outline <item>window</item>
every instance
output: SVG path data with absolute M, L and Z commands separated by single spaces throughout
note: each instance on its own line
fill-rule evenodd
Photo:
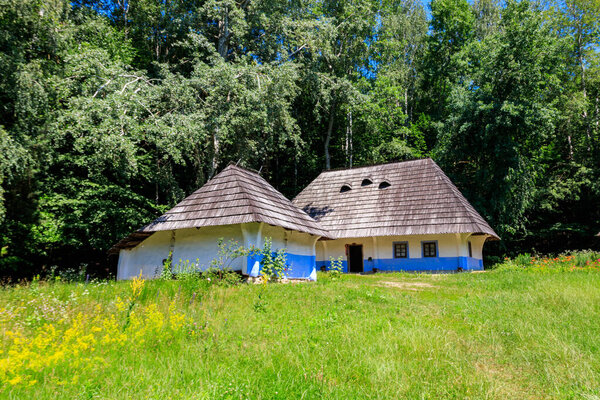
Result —
M 390 187 L 391 185 L 390 183 L 386 181 L 382 181 L 379 185 L 379 189 L 384 189 Z
M 367 186 L 372 184 L 373 183 L 371 179 L 367 178 L 363 179 L 363 180 L 361 184 L 361 186 Z
M 394 258 L 407 258 L 408 256 L 408 242 L 395 242 L 393 243 L 394 249 Z
M 470 241 L 468 241 L 468 251 L 469 257 L 473 257 L 472 254 L 472 246 Z
M 348 185 L 343 185 L 340 190 L 340 193 L 344 193 L 350 191 L 351 189 L 352 188 Z
M 423 251 L 423 257 L 437 257 L 437 242 L 424 242 L 422 243 Z

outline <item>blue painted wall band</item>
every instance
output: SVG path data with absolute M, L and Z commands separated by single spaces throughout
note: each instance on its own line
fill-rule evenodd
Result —
M 369 272 L 376 268 L 380 271 L 397 272 L 403 272 L 401 271 L 412 272 L 425 271 L 429 272 L 442 271 L 455 271 L 459 268 L 466 270 L 483 270 L 483 260 L 470 257 L 428 257 L 426 258 L 401 258 L 383 259 L 363 260 L 363 272 Z M 327 270 L 331 269 L 331 261 L 317 261 L 317 270 L 324 266 Z M 343 272 L 348 272 L 347 260 L 342 260 Z
M 371 272 L 375 268 L 383 272 L 446 272 L 455 271 L 461 268 L 465 271 L 483 270 L 483 260 L 470 257 L 429 257 L 425 258 L 402 258 L 363 260 L 363 272 Z M 327 270 L 331 269 L 331 261 L 316 261 L 316 256 L 290 254 L 286 252 L 286 261 L 287 267 L 285 271 L 286 278 L 316 280 L 316 270 L 324 266 Z M 261 264 L 261 256 L 247 256 L 248 275 L 255 277 L 260 276 Z M 342 261 L 343 272 L 347 274 L 348 270 L 347 260 Z
M 298 279 L 316 280 L 316 257 L 313 255 L 299 255 L 288 253 L 286 253 L 286 262 L 287 266 L 284 273 L 287 278 Z M 259 255 L 255 256 L 247 256 L 247 271 L 248 275 L 255 277 L 259 276 L 262 268 L 261 260 L 262 256 Z

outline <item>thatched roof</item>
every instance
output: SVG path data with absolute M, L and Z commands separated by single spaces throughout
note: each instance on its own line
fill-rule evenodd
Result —
M 470 233 L 491 235 L 495 240 L 499 237 L 493 230 L 469 203 L 432 159 L 421 159 L 373 166 L 323 172 L 294 199 L 293 203 L 305 211 L 321 224 L 335 238 L 452 233 Z
M 318 236 L 330 236 L 325 230 L 307 214 L 295 206 L 284 196 L 274 188 L 263 178 L 259 174 L 231 164 L 200 188 L 163 215 L 122 240 L 113 247 L 110 252 L 115 253 L 122 248 L 130 248 L 134 247 L 154 232 L 160 231 L 211 226 L 217 226 L 256 222 L 260 222 Z

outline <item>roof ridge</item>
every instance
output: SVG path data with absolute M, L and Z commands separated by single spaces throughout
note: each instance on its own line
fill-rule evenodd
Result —
M 258 220 L 262 219 L 261 216 L 269 217 L 268 215 L 264 215 L 260 212 L 261 208 L 257 203 L 259 203 L 253 197 L 248 194 L 249 187 L 246 186 L 247 182 L 240 181 L 238 186 L 240 186 L 243 190 L 244 195 L 250 196 L 247 198 L 252 208 L 252 213 L 254 217 Z M 263 178 L 259 175 L 260 179 L 264 181 L 268 186 L 273 189 L 274 195 L 279 194 L 289 202 L 291 207 L 289 207 L 292 211 L 297 211 L 304 217 L 306 222 L 309 223 L 311 222 L 316 224 L 319 229 L 326 232 L 326 229 L 322 228 L 318 223 L 305 212 L 301 209 L 295 205 L 288 199 L 279 192 Z M 283 204 L 280 205 L 283 206 Z
M 246 186 L 244 181 L 235 180 L 235 184 L 242 189 L 241 193 L 243 194 L 244 199 L 248 201 L 251 211 L 252 217 L 259 222 L 264 222 L 260 220 L 259 215 L 257 212 L 257 206 L 252 197 L 248 192 L 248 187 Z M 233 168 L 239 172 L 246 171 L 251 172 L 239 166 L 230 164 L 226 169 L 230 167 L 235 167 Z M 261 176 L 256 173 L 258 176 L 268 184 Z M 226 170 L 224 169 L 222 172 Z

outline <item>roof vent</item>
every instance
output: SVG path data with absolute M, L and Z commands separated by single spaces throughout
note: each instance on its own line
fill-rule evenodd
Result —
M 352 189 L 349 185 L 345 184 L 341 187 L 340 192 L 340 193 L 344 193 L 350 191 Z
M 384 189 L 389 187 L 392 185 L 387 181 L 382 181 L 379 185 L 378 189 Z
M 373 183 L 371 179 L 367 178 L 363 179 L 363 180 L 361 184 L 361 186 L 367 186 L 372 184 Z

